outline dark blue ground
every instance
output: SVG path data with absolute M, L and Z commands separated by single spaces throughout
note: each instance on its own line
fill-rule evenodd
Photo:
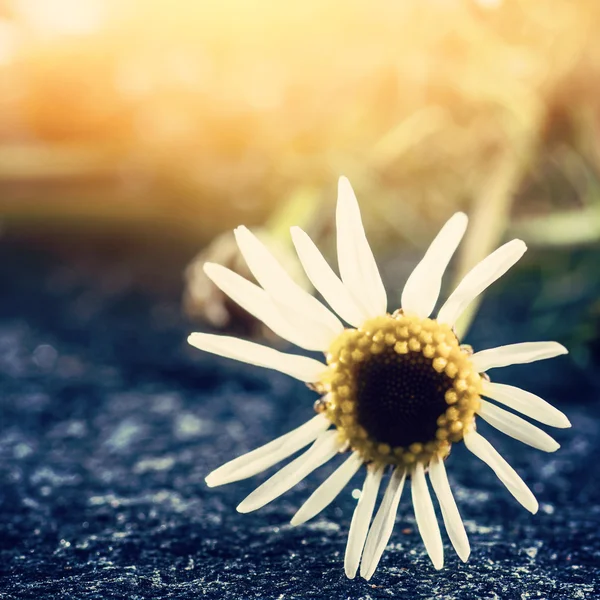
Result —
M 211 490 L 204 485 L 203 476 L 221 463 L 275 437 L 310 418 L 314 395 L 301 384 L 284 376 L 207 356 L 185 346 L 189 326 L 179 317 L 178 286 L 168 295 L 136 291 L 136 268 L 123 263 L 95 270 L 76 269 L 67 262 L 5 241 L 0 250 L 0 598 L 158 599 L 163 598 L 409 598 L 481 599 L 598 598 L 600 555 L 600 454 L 598 387 L 593 343 L 578 349 L 580 367 L 570 357 L 498 372 L 498 381 L 521 384 L 555 402 L 572 419 L 573 429 L 554 432 L 563 448 L 550 456 L 480 427 L 527 481 L 540 501 L 540 511 L 534 517 L 518 505 L 487 467 L 458 447 L 446 464 L 472 544 L 471 560 L 464 566 L 452 552 L 445 537 L 446 567 L 437 573 L 424 553 L 405 489 L 395 533 L 372 582 L 346 580 L 343 570 L 343 554 L 354 501 L 350 490 L 361 485 L 361 476 L 318 518 L 295 530 L 287 524 L 299 505 L 330 470 L 325 467 L 283 497 L 255 514 L 239 515 L 234 506 L 266 476 Z M 470 341 L 480 346 L 550 337 L 556 313 L 540 314 L 532 305 L 531 287 L 526 277 L 515 292 L 488 297 Z M 567 306 L 570 317 L 582 307 Z

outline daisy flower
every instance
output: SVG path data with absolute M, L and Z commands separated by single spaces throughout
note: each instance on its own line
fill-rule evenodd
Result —
M 323 352 L 326 362 L 282 352 L 233 337 L 194 333 L 187 339 L 191 345 L 208 352 L 285 373 L 310 385 L 321 397 L 315 404 L 316 415 L 298 428 L 218 468 L 207 476 L 206 483 L 212 487 L 242 480 L 272 467 L 310 444 L 309 448 L 274 474 L 240 503 L 236 510 L 244 514 L 258 509 L 279 497 L 320 466 L 339 456 L 343 461 L 300 507 L 291 522 L 295 527 L 312 518 L 330 504 L 363 465 L 367 474 L 350 525 L 345 555 L 345 575 L 354 578 L 360 566 L 360 576 L 371 579 L 392 533 L 401 496 L 408 479 L 416 523 L 427 552 L 436 570 L 444 566 L 443 544 L 426 476 L 436 495 L 448 536 L 459 557 L 466 562 L 470 553 L 469 541 L 447 478 L 445 463 L 453 444 L 463 441 L 470 452 L 489 466 L 519 503 L 534 514 L 539 507 L 535 497 L 517 473 L 476 429 L 477 416 L 512 438 L 544 451 L 555 452 L 560 445 L 542 430 L 502 406 L 553 427 L 570 427 L 568 417 L 531 392 L 490 380 L 488 370 L 546 359 L 568 352 L 563 346 L 553 341 L 520 343 L 475 352 L 459 341 L 453 327 L 468 305 L 521 258 L 527 248 L 521 240 L 509 241 L 480 262 L 464 278 L 432 319 L 444 272 L 467 227 L 467 215 L 457 212 L 443 227 L 404 285 L 399 310 L 387 312 L 387 294 L 363 228 L 358 202 L 347 178 L 339 179 L 336 217 L 339 276 L 334 272 L 307 234 L 295 226 L 290 232 L 305 273 L 330 308 L 296 284 L 266 248 L 245 226 L 235 229 L 237 244 L 259 286 L 219 265 L 208 263 L 203 268 L 210 279 L 228 296 L 281 337 L 306 350 Z M 377 512 L 373 515 L 379 490 L 385 474 L 388 483 Z

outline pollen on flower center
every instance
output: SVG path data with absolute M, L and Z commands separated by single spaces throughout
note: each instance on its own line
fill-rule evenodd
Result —
M 451 328 L 434 320 L 407 316 L 399 312 L 392 315 L 385 315 L 365 322 L 361 328 L 345 330 L 334 343 L 328 355 L 329 372 L 321 387 L 328 394 L 325 410 L 344 440 L 366 460 L 394 464 L 428 463 L 434 455 L 447 456 L 452 442 L 459 441 L 473 421 L 480 401 L 481 379 L 471 363 L 468 350 L 460 346 Z

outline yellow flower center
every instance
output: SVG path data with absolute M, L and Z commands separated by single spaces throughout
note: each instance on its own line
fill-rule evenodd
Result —
M 435 454 L 443 458 L 449 454 L 451 443 L 460 441 L 466 429 L 473 423 L 475 411 L 479 406 L 481 390 L 481 377 L 472 365 L 470 348 L 461 345 L 451 328 L 434 320 L 408 316 L 400 311 L 366 321 L 360 329 L 346 329 L 333 343 L 327 355 L 328 372 L 317 388 L 328 396 L 321 408 L 337 428 L 343 442 L 347 443 L 350 449 L 358 451 L 365 460 L 379 463 L 412 465 L 417 462 L 428 463 Z

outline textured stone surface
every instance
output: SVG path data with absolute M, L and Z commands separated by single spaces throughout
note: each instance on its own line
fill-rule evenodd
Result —
M 446 566 L 437 573 L 424 553 L 405 489 L 393 538 L 372 581 L 347 581 L 343 571 L 344 547 L 355 500 L 350 492 L 361 485 L 360 475 L 322 515 L 298 529 L 289 527 L 290 516 L 331 469 L 323 468 L 289 493 L 256 513 L 240 516 L 234 508 L 265 476 L 210 490 L 202 478 L 221 463 L 290 429 L 311 417 L 313 394 L 303 385 L 284 376 L 206 356 L 185 346 L 189 325 L 180 321 L 176 296 L 166 299 L 135 291 L 135 271 L 123 279 L 113 275 L 84 276 L 61 262 L 5 245 L 0 250 L 2 289 L 0 308 L 0 599 L 48 598 L 195 598 L 430 598 L 459 599 L 504 598 L 598 598 L 600 558 L 600 488 L 598 379 L 592 361 L 585 372 L 567 358 L 498 372 L 498 381 L 521 384 L 553 401 L 570 416 L 574 429 L 555 432 L 563 448 L 550 456 L 480 427 L 533 488 L 540 502 L 540 512 L 533 517 L 516 503 L 487 467 L 461 448 L 455 449 L 446 464 L 473 547 L 470 563 L 462 565 L 445 540 Z M 531 331 L 531 315 L 519 303 L 528 304 L 520 294 L 487 300 L 471 341 L 481 347 L 524 340 Z

